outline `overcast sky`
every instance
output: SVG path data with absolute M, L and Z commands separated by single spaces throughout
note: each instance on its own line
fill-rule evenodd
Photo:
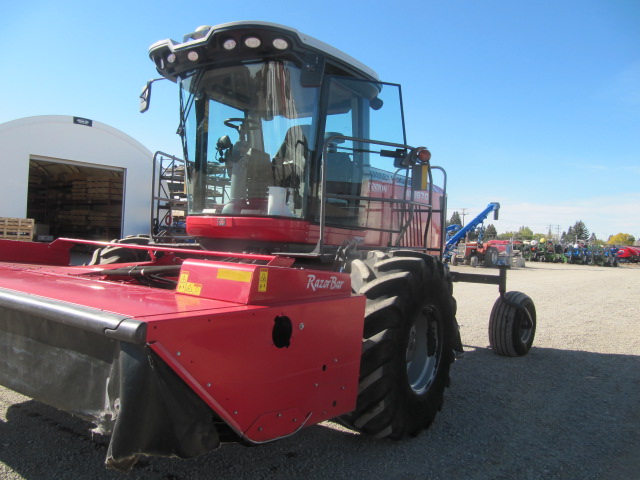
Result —
M 242 20 L 260 20 L 285 24 L 341 49 L 376 70 L 382 80 L 402 84 L 408 143 L 430 147 L 434 163 L 448 170 L 449 215 L 464 208 L 470 219 L 494 200 L 502 204 L 500 220 L 494 223 L 499 233 L 528 225 L 534 232 L 563 231 L 580 219 L 601 239 L 622 231 L 640 238 L 640 0 L 494 1 L 490 0 L 348 1 L 299 2 L 271 0 L 234 2 L 200 1 L 109 2 L 32 0 L 28 2 L 3 2 L 0 26 L 1 62 L 0 123 L 33 115 L 57 114 L 87 117 L 122 130 L 151 149 L 182 156 L 177 135 L 177 88 L 165 81 L 155 88 L 151 110 L 142 116 L 138 111 L 138 96 L 144 82 L 157 76 L 147 50 L 152 43 L 169 37 L 178 40 L 199 26 Z

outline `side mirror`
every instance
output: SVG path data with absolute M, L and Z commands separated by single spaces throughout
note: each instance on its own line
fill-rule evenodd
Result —
M 151 89 L 153 80 L 146 83 L 146 84 L 143 88 L 139 98 L 140 98 L 140 113 L 144 113 L 149 109 L 150 103 Z
M 139 97 L 140 99 L 140 113 L 144 113 L 148 110 L 150 105 L 151 89 L 153 83 L 159 80 L 165 80 L 164 76 L 159 78 L 153 79 L 147 82 L 143 88 L 141 93 Z

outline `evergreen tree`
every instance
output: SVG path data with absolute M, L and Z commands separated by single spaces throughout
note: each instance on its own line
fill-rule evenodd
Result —
M 454 225 L 462 225 L 462 224 L 459 213 L 456 211 L 455 210 L 450 219 L 447 223 L 447 226 Z
M 582 220 L 578 220 L 575 224 L 573 228 L 573 231 L 578 241 L 579 240 L 586 241 L 589 237 L 589 232 L 586 226 Z
M 497 231 L 494 225 L 492 224 L 488 224 L 485 230 L 484 234 L 485 240 L 494 239 L 497 237 Z
M 575 243 L 576 239 L 576 238 L 573 227 L 571 225 L 566 233 L 565 235 L 564 233 L 564 238 L 563 243 L 567 244 L 571 244 Z

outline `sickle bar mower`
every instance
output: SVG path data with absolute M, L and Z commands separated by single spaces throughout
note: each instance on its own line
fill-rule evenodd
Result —
M 176 285 L 176 291 L 132 284 L 123 270 L 133 270 L 133 265 L 88 266 L 78 267 L 4 263 L 0 266 L 0 347 L 4 365 L 0 372 L 1 384 L 96 423 L 99 431 L 113 435 L 108 459 L 112 466 L 127 469 L 141 451 L 167 455 L 191 456 L 214 448 L 221 440 L 215 425 L 225 423 L 239 440 L 257 444 L 289 435 L 303 427 L 355 410 L 363 326 L 353 318 L 363 319 L 364 297 L 351 296 L 350 276 L 340 273 L 285 268 L 279 256 L 255 255 L 252 263 L 187 260 L 178 265 L 154 264 L 138 265 L 139 270 L 163 269 Z M 34 244 L 29 247 L 34 258 L 45 256 L 48 249 L 58 252 L 70 243 Z M 7 256 L 26 255 L 24 242 L 2 241 Z M 244 261 L 252 260 L 250 255 L 240 255 Z

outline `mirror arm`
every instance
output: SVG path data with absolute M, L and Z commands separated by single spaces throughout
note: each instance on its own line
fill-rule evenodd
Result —
M 140 113 L 145 113 L 149 109 L 150 103 L 151 91 L 151 87 L 153 83 L 159 80 L 164 80 L 166 77 L 161 77 L 149 80 L 143 88 L 141 93 L 139 97 L 140 99 Z

